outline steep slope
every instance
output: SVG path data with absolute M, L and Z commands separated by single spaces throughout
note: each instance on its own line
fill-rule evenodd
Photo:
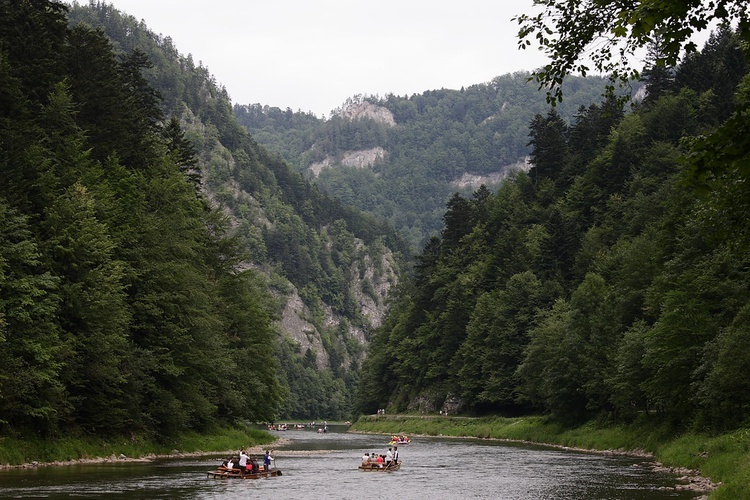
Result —
M 97 2 L 86 6 L 73 5 L 70 12 L 71 26 L 82 22 L 104 31 L 122 53 L 142 50 L 155 65 L 146 72 L 149 82 L 160 92 L 165 115 L 177 118 L 187 138 L 197 152 L 198 162 L 193 171 L 200 179 L 200 190 L 231 219 L 234 232 L 243 243 L 248 258 L 239 267 L 258 269 L 267 277 L 267 285 L 277 302 L 276 312 L 278 329 L 287 337 L 278 355 L 282 368 L 281 377 L 290 391 L 281 416 L 307 418 L 348 418 L 356 377 L 371 330 L 380 324 L 388 292 L 398 281 L 405 246 L 388 225 L 348 207 L 320 192 L 279 158 L 267 152 L 236 122 L 226 90 L 215 82 L 208 69 L 179 54 L 169 38 L 154 34 L 146 25 L 120 13 L 111 6 Z

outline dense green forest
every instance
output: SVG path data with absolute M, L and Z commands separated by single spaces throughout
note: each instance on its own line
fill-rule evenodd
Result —
M 529 123 L 537 113 L 544 113 L 548 107 L 544 93 L 539 91 L 526 71 L 496 77 L 490 82 L 468 86 L 459 90 L 442 89 L 425 91 L 411 96 L 353 96 L 326 119 L 320 119 L 311 114 L 259 105 L 233 105 L 239 122 L 246 127 L 261 144 L 278 153 L 326 192 L 331 193 L 344 202 L 389 221 L 417 250 L 442 229 L 445 204 L 456 190 L 468 195 L 473 190 L 460 182 L 466 174 L 482 179 L 494 188 L 501 182 L 504 175 L 515 169 L 524 168 L 530 151 L 528 132 Z M 572 120 L 580 108 L 599 100 L 605 91 L 606 80 L 598 77 L 587 78 L 571 77 L 565 83 L 566 98 L 557 108 L 563 119 Z M 356 157 L 364 152 L 377 151 L 381 153 L 366 169 L 347 166 L 347 157 Z M 331 165 L 326 168 L 315 169 L 323 162 Z M 628 91 L 636 92 L 640 85 L 635 85 Z
M 292 418 L 337 419 L 376 409 L 518 413 L 543 412 L 572 423 L 600 416 L 621 421 L 658 412 L 677 424 L 722 429 L 746 423 L 750 406 L 749 357 L 748 105 L 747 26 L 717 31 L 701 51 L 688 54 L 679 65 L 664 65 L 656 44 L 641 77 L 646 89 L 629 109 L 615 96 L 601 97 L 604 79 L 568 79 L 564 100 L 551 109 L 526 74 L 509 75 L 461 90 L 436 90 L 409 97 L 353 98 L 344 108 L 366 104 L 385 111 L 395 125 L 379 117 L 344 118 L 345 108 L 328 119 L 258 105 L 232 106 L 227 92 L 203 66 L 180 54 L 170 40 L 102 2 L 68 6 L 57 1 L 0 1 L 0 431 L 3 435 L 148 434 L 159 439 L 225 422 Z M 313 182 L 302 175 L 316 161 L 340 162 L 349 152 L 382 147 L 386 154 L 368 168 L 323 168 Z M 499 187 L 459 190 L 454 182 L 464 174 L 502 174 L 527 155 L 532 168 L 513 172 Z M 375 331 L 362 302 L 382 308 L 389 286 L 398 284 L 383 326 Z M 282 328 L 283 318 L 296 297 L 305 307 L 296 339 Z M 410 251 L 391 224 L 422 249 L 410 278 L 398 276 Z
M 541 412 L 572 424 L 599 417 L 619 421 L 657 414 L 680 426 L 725 429 L 747 424 L 750 413 L 750 286 L 748 119 L 750 88 L 744 33 L 725 28 L 715 31 L 701 51 L 689 53 L 678 66 L 661 65 L 664 59 L 655 56 L 641 73 L 647 92 L 626 114 L 614 97 L 581 108 L 569 122 L 554 107 L 530 121 L 531 170 L 515 174 L 495 192 L 482 187 L 465 196 L 457 193 L 447 202 L 442 232 L 427 243 L 409 280 L 402 281 L 387 319 L 373 340 L 361 377 L 360 412 L 458 410 L 477 414 Z
M 142 77 L 149 61 L 140 50 L 117 57 L 103 34 L 84 27 L 68 29 L 64 5 L 52 2 L 4 2 L 0 2 L 0 92 L 2 96 L 0 221 L 0 424 L 4 432 L 32 432 L 39 435 L 80 431 L 105 434 L 147 431 L 161 437 L 191 429 L 202 429 L 222 418 L 270 419 L 278 412 L 283 397 L 268 310 L 261 280 L 253 273 L 235 273 L 232 268 L 242 257 L 235 240 L 226 236 L 226 219 L 209 207 L 186 172 L 195 156 L 178 125 L 164 117 L 156 93 Z M 255 373 L 250 381 L 236 376 L 246 369 Z
M 86 432 L 101 435 L 148 435 L 161 440 L 188 430 L 204 430 L 216 423 L 271 421 L 282 416 L 348 418 L 364 346 L 350 335 L 352 327 L 367 333 L 370 323 L 358 307 L 354 282 L 380 300 L 365 275 L 398 271 L 397 261 L 404 246 L 390 227 L 323 194 L 278 158 L 259 146 L 235 120 L 226 90 L 217 84 L 206 68 L 179 54 L 169 39 L 156 35 L 134 19 L 101 2 L 70 6 L 54 1 L 21 2 L 2 0 L 0 4 L 0 387 L 0 433 L 45 436 Z M 318 330 L 300 333 L 322 337 L 322 353 L 303 349 L 278 326 L 281 313 L 291 291 L 298 290 Z M 390 255 L 392 270 L 364 263 L 382 263 Z M 341 321 L 327 325 L 326 309 Z
M 411 257 L 406 244 L 387 223 L 349 207 L 318 190 L 278 157 L 259 145 L 235 119 L 227 91 L 216 82 L 205 67 L 193 63 L 192 56 L 181 56 L 168 37 L 154 34 L 144 24 L 104 3 L 91 1 L 85 8 L 74 5 L 70 13 L 71 24 L 83 23 L 101 30 L 111 40 L 116 51 L 143 50 L 154 63 L 146 72 L 147 81 L 163 96 L 163 107 L 178 116 L 187 138 L 196 149 L 202 181 L 201 189 L 212 203 L 230 216 L 233 233 L 249 256 L 243 266 L 257 269 L 265 276 L 272 299 L 274 324 L 281 327 L 280 345 L 276 355 L 281 367 L 279 374 L 282 386 L 289 389 L 279 411 L 279 417 L 305 419 L 345 419 L 351 416 L 358 371 L 367 341 L 376 319 L 366 314 L 367 310 L 384 309 L 387 289 L 397 282 L 402 259 Z M 290 307 L 298 300 L 304 304 L 302 311 Z

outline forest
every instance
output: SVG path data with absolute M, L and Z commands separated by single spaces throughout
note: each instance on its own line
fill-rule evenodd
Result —
M 47 436 L 76 432 L 128 435 L 144 431 L 161 438 L 190 429 L 204 429 L 219 418 L 266 420 L 277 414 L 284 395 L 278 376 L 269 308 L 263 281 L 252 272 L 236 273 L 233 268 L 244 258 L 239 244 L 227 234 L 227 220 L 199 194 L 194 176 L 195 153 L 175 118 L 164 116 L 157 93 L 142 76 L 150 64 L 144 53 L 137 50 L 118 58 L 106 36 L 87 27 L 68 28 L 65 6 L 55 2 L 4 2 L 0 2 L 0 92 L 2 96 L 0 221 L 0 426 L 3 432 Z M 245 369 L 253 370 L 252 380 L 237 376 Z
M 746 31 L 725 27 L 714 31 L 702 50 L 688 53 L 677 66 L 664 65 L 659 44 L 653 42 L 641 76 L 646 96 L 625 107 L 615 95 L 579 109 L 572 121 L 565 120 L 554 106 L 534 117 L 528 126 L 531 170 L 515 174 L 493 192 L 483 186 L 469 195 L 454 194 L 445 207 L 442 232 L 429 241 L 420 254 L 412 276 L 395 292 L 390 313 L 372 341 L 360 380 L 359 411 L 368 415 L 380 407 L 392 412 L 435 412 L 449 408 L 469 414 L 546 414 L 561 422 L 576 424 L 594 419 L 620 423 L 657 415 L 676 426 L 725 431 L 746 424 L 750 415 L 750 290 L 748 119 L 750 100 Z
M 678 425 L 721 430 L 746 424 L 750 407 L 750 325 L 748 183 L 750 81 L 747 62 L 747 24 L 717 29 L 703 48 L 677 62 L 669 59 L 669 39 L 653 43 L 646 66 L 626 93 L 604 93 L 604 78 L 573 78 L 563 100 L 554 90 L 567 63 L 459 90 L 440 89 L 413 96 L 370 99 L 401 124 L 389 129 L 368 118 L 355 122 L 233 103 L 205 66 L 181 55 L 171 41 L 103 2 L 68 6 L 58 1 L 0 1 L 0 435 L 50 437 L 75 434 L 131 436 L 146 434 L 163 442 L 184 431 L 203 431 L 218 423 L 273 421 L 280 418 L 343 419 L 377 411 L 437 412 L 447 407 L 465 414 L 545 414 L 570 424 L 597 418 L 618 422 L 659 415 Z M 389 148 L 390 158 L 368 170 L 324 169 L 316 180 L 301 175 L 308 163 L 374 145 Z M 490 174 L 526 156 L 530 168 L 510 172 L 501 184 L 462 191 L 450 184 L 463 173 Z M 303 302 L 311 330 L 296 332 L 321 348 L 304 347 L 278 326 L 291 296 Z M 387 295 L 388 314 L 377 329 L 362 311 L 362 296 L 381 308 Z M 539 82 L 554 84 L 549 94 L 535 92 L 528 116 L 518 111 Z M 414 200 L 414 186 L 397 180 L 411 175 L 425 190 Z
M 364 274 L 363 263 L 393 258 L 394 269 L 375 269 L 375 273 L 397 272 L 399 252 L 406 247 L 389 226 L 318 191 L 282 161 L 259 146 L 235 120 L 228 95 L 203 66 L 179 54 L 169 38 L 153 34 L 145 25 L 101 2 L 70 6 L 54 1 L 20 2 L 1 0 L 0 9 L 0 435 L 48 437 L 79 434 L 129 436 L 146 435 L 162 442 L 185 431 L 203 431 L 218 423 L 273 421 L 281 417 L 347 419 L 352 411 L 356 374 L 364 349 L 351 335 L 350 328 L 370 329 L 356 302 L 354 285 L 369 287 L 372 300 L 381 300 Z M 323 352 L 301 349 L 278 325 L 287 295 L 296 289 L 309 310 L 320 337 Z M 329 326 L 323 313 L 329 309 L 341 320 Z

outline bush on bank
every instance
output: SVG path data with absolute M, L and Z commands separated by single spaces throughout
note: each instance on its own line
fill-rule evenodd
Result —
M 393 415 L 369 415 L 360 417 L 351 427 L 351 431 L 414 435 L 468 437 L 521 441 L 601 451 L 611 450 L 626 453 L 647 453 L 666 466 L 694 469 L 721 486 L 709 494 L 710 499 L 727 499 L 750 498 L 750 429 L 745 428 L 721 435 L 709 435 L 691 432 L 679 434 L 667 423 L 656 423 L 651 419 L 628 425 L 600 425 L 593 421 L 575 428 L 566 427 L 542 417 L 521 417 L 517 418 L 487 417 L 481 418 Z
M 201 434 L 193 432 L 184 434 L 166 443 L 139 436 L 122 436 L 114 438 L 103 438 L 92 436 L 64 437 L 53 439 L 31 438 L 0 437 L 0 466 L 14 466 L 36 462 L 43 463 L 62 462 L 100 458 L 123 455 L 128 458 L 138 458 L 183 453 L 220 452 L 270 443 L 274 441 L 275 437 L 263 430 L 246 427 L 236 428 L 215 428 Z

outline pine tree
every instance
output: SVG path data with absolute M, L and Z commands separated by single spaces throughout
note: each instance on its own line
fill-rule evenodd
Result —
M 42 266 L 39 253 L 26 217 L 17 213 L 0 200 L 0 347 L 0 424 L 6 431 L 29 430 L 46 436 L 59 430 L 60 421 L 68 415 L 70 408 L 60 378 L 68 351 L 56 321 L 60 299 L 57 293 L 58 280 Z
M 538 183 L 541 177 L 556 180 L 560 175 L 567 159 L 567 125 L 554 107 L 548 111 L 546 118 L 539 114 L 535 116 L 530 125 L 529 132 L 531 139 L 528 144 L 533 148 L 530 154 L 530 161 L 533 165 L 528 175 Z

